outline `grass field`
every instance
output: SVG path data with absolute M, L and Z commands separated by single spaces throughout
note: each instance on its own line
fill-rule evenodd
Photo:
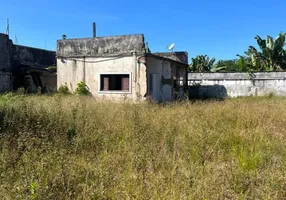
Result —
M 164 105 L 99 102 L 87 97 L 61 96 L 25 96 L 8 94 L 0 97 L 0 199 L 190 199 L 286 199 L 286 98 L 271 97 L 230 99 L 218 102 L 183 102 Z

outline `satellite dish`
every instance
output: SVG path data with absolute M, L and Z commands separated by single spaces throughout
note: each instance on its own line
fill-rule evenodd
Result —
M 173 52 L 173 51 L 175 44 L 176 43 L 172 43 L 169 47 L 167 46 L 165 46 L 169 49 L 168 50 Z
M 66 64 L 67 61 L 65 59 L 61 58 L 61 62 L 65 64 Z

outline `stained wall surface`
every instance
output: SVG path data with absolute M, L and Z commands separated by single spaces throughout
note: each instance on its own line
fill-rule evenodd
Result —
M 189 73 L 188 76 L 189 96 L 192 98 L 219 98 L 232 97 L 255 96 L 261 96 L 265 95 L 272 94 L 279 96 L 286 96 L 286 72 L 257 72 L 253 73 Z

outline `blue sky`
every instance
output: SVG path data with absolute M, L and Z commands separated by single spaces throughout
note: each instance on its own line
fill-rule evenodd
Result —
M 0 32 L 5 32 L 6 28 L 6 19 L 10 18 L 10 38 L 15 41 L 15 34 L 19 44 L 42 48 L 46 48 L 52 50 L 56 50 L 56 40 L 61 38 L 62 34 L 66 34 L 68 38 L 87 37 L 92 36 L 92 23 L 94 20 L 97 24 L 97 36 L 104 36 L 143 33 L 147 42 L 152 52 L 166 51 L 166 45 L 175 42 L 175 51 L 188 51 L 189 57 L 193 57 L 199 54 L 206 54 L 217 59 L 229 59 L 236 58 L 236 54 L 242 54 L 247 49 L 249 45 L 256 45 L 254 38 L 257 34 L 265 38 L 266 35 L 277 36 L 280 31 L 285 31 L 286 25 L 286 0 L 186 0 L 176 1 L 172 0 L 119 1 L 111 0 L 107 1 L 87 0 L 78 1 L 74 0 L 65 1 L 61 0 L 38 1 L 34 0 L 25 1 L 19 0 L 1 2 L 0 23 Z

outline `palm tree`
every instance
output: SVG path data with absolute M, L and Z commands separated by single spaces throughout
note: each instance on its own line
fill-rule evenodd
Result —
M 189 68 L 191 72 L 210 72 L 214 65 L 215 61 L 215 58 L 211 59 L 206 55 L 200 55 L 195 58 L 192 58 L 192 63 L 191 63 Z
M 268 35 L 266 39 L 261 39 L 261 37 L 256 35 L 255 39 L 256 39 L 260 49 L 262 49 L 260 53 L 255 47 L 251 46 L 249 48 L 247 52 L 245 52 L 246 54 L 249 58 L 251 62 L 253 69 L 253 70 L 262 71 L 273 71 L 282 70 L 286 69 L 286 52 L 284 48 L 285 42 L 285 34 L 281 33 L 280 33 L 276 39 L 273 39 L 270 35 L 269 37 Z

